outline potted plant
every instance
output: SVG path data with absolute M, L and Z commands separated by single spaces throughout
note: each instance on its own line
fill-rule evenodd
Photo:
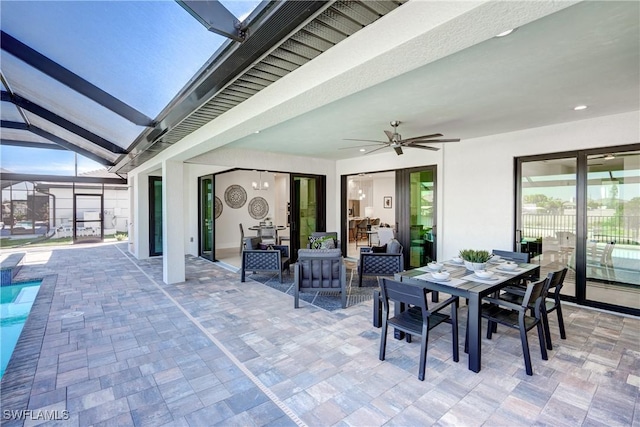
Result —
M 490 252 L 483 250 L 464 249 L 459 252 L 459 256 L 464 260 L 466 268 L 471 271 L 484 270 L 487 262 L 492 256 Z

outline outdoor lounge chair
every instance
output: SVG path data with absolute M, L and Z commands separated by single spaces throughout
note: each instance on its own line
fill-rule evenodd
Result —
M 375 252 L 377 249 L 373 247 L 365 247 L 361 248 L 360 259 L 358 268 L 359 276 L 359 288 L 362 284 L 364 275 L 391 276 L 404 270 L 403 246 L 395 239 L 391 239 L 384 247 L 381 247 L 384 252 Z
M 346 308 L 347 289 L 346 284 L 346 270 L 340 249 L 300 249 L 298 252 L 298 258 L 297 262 L 294 266 L 294 307 L 299 309 L 299 293 L 306 291 L 318 291 L 335 293 L 339 293 L 341 297 L 342 308 Z
M 282 283 L 282 272 L 286 269 L 288 273 L 290 270 L 289 246 L 271 245 L 264 249 L 259 248 L 260 242 L 260 237 L 245 238 L 246 249 L 242 252 L 241 278 L 241 282 L 245 282 L 245 277 L 246 271 L 259 272 L 278 272 L 280 283 Z

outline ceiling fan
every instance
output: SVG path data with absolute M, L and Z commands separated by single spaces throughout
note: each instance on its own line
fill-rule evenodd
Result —
M 393 131 L 385 130 L 384 131 L 389 141 L 384 141 L 361 139 L 354 139 L 348 138 L 343 140 L 370 142 L 384 145 L 377 148 L 364 154 L 370 154 L 381 149 L 389 147 L 393 148 L 398 155 L 403 154 L 402 147 L 406 147 L 422 149 L 434 151 L 438 151 L 440 148 L 419 144 L 430 143 L 457 142 L 461 139 L 433 139 L 444 136 L 439 133 L 429 135 L 425 135 L 411 138 L 403 139 L 397 130 L 398 126 L 402 123 L 399 121 L 391 121 L 390 124 L 393 128 Z M 377 145 L 367 145 L 344 148 L 341 149 L 350 149 L 355 148 L 376 146 Z

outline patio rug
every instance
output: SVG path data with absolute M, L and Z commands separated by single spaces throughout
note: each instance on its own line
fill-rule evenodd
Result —
M 347 308 L 362 302 L 372 300 L 374 290 L 379 289 L 377 281 L 375 276 L 368 276 L 363 279 L 362 287 L 358 287 L 358 275 L 354 275 L 352 282 L 352 286 L 349 285 L 350 275 L 348 272 L 347 277 L 347 286 L 348 290 L 347 299 Z M 287 294 L 293 296 L 294 292 L 294 276 L 292 271 L 291 274 L 283 273 L 283 283 L 279 283 L 278 273 L 261 273 L 251 274 L 247 272 L 246 278 L 256 281 Z M 306 292 L 300 293 L 300 299 L 325 310 L 332 311 L 341 309 L 341 299 L 340 295 L 336 294 L 325 293 L 321 291 L 315 292 Z

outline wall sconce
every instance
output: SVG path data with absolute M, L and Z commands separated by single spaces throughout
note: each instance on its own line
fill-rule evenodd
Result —
M 262 172 L 259 172 L 259 180 L 258 182 L 254 181 L 252 183 L 252 188 L 255 190 L 268 190 L 269 186 L 269 185 L 268 181 L 262 181 L 262 177 L 261 176 Z

